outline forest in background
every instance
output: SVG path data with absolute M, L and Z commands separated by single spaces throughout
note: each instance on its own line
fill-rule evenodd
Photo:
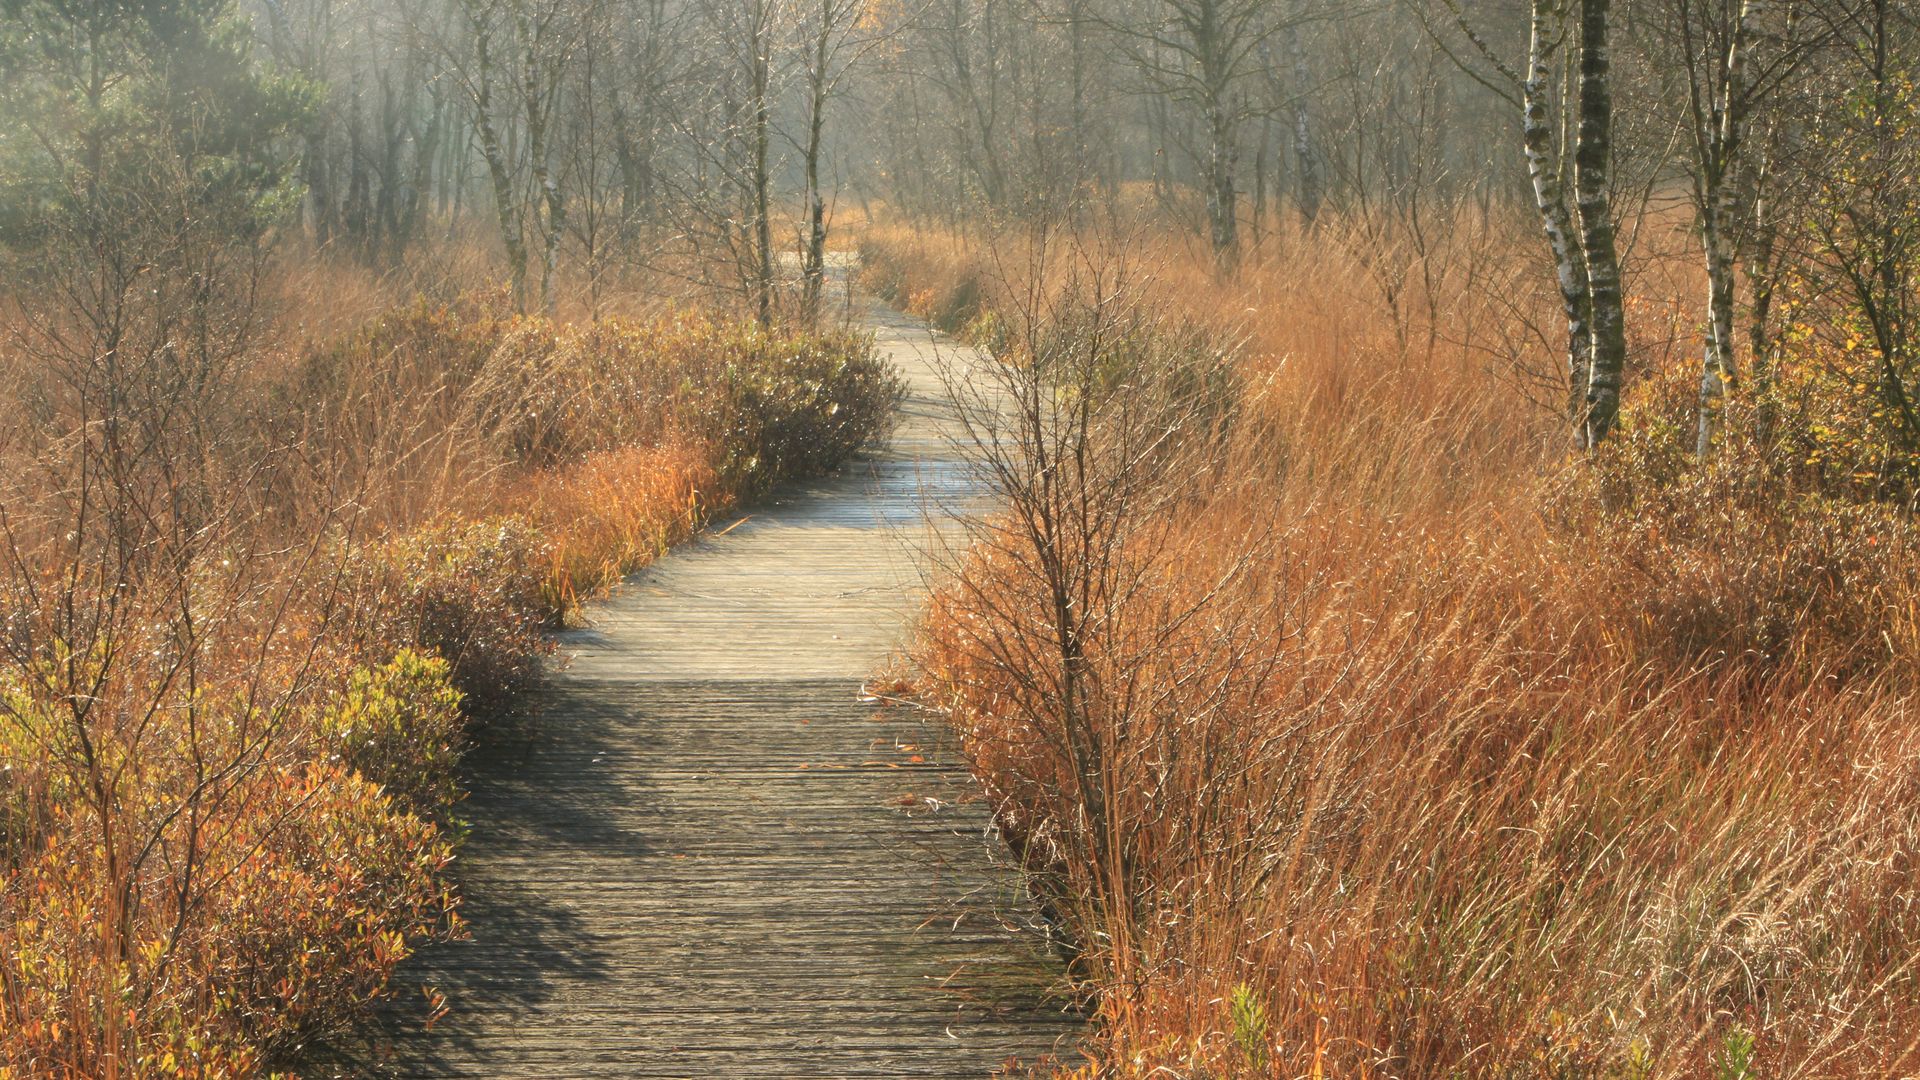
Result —
M 863 285 L 986 348 L 1014 420 L 977 419 L 1008 515 L 984 521 L 930 606 L 904 687 L 948 714 L 1062 934 L 1095 1076 L 1893 1076 L 1915 1068 L 1916 645 L 1911 503 L 1920 474 L 1920 25 L 1898 0 L 685 0 L 6 0 L 0 7 L 0 385 L 9 415 L 0 464 L 0 1075 L 242 1076 L 289 1066 L 314 1036 L 351 1025 L 417 944 L 459 931 L 446 885 L 460 746 L 518 711 L 555 623 L 719 510 L 837 461 L 885 431 L 897 386 L 833 314 L 834 250 L 860 249 Z

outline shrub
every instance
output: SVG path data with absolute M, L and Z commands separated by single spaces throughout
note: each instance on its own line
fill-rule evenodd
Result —
M 95 760 L 112 786 L 85 794 L 56 787 L 43 805 L 38 842 L 18 855 L 0 885 L 0 1072 L 38 1076 L 222 1077 L 255 1074 L 317 1029 L 339 1026 L 382 991 L 394 967 L 416 944 L 454 931 L 453 902 L 441 878 L 452 852 L 435 826 L 398 807 L 380 788 L 337 765 L 303 760 L 277 719 L 238 700 L 198 708 L 195 733 L 164 717 L 158 729 L 90 728 Z M 42 754 L 69 744 L 71 721 L 48 703 L 16 693 L 5 726 L 37 743 Z
M 448 663 L 440 657 L 403 648 L 391 661 L 374 668 L 355 668 L 342 691 L 322 708 L 317 719 L 317 732 L 335 759 L 384 789 L 401 807 L 430 818 L 460 797 L 454 773 L 465 741 L 461 693 L 450 684 Z
M 526 518 L 506 517 L 470 521 L 452 517 L 375 546 L 361 560 L 366 623 L 361 629 L 364 651 L 398 644 L 438 655 L 448 662 L 450 680 L 475 717 L 491 719 L 512 714 L 525 693 L 538 683 L 552 644 L 542 632 L 549 610 L 544 597 L 551 547 Z
M 727 409 L 718 444 L 729 451 L 719 469 L 724 483 L 743 498 L 759 497 L 784 481 L 829 470 L 860 449 L 882 440 L 890 429 L 903 384 L 887 366 L 873 359 L 864 340 L 829 336 L 811 340 L 751 341 L 743 361 L 730 365 L 725 375 Z
M 441 828 L 458 793 L 455 767 L 476 723 L 519 713 L 553 649 L 544 629 L 699 527 L 714 510 L 837 462 L 886 432 L 898 384 L 863 339 L 664 318 L 575 327 L 505 315 L 496 297 L 396 309 L 343 342 L 305 352 L 211 414 L 219 431 L 183 453 L 168 436 L 145 441 L 115 487 L 71 482 L 102 428 L 53 387 L 35 391 L 35 429 L 12 433 L 3 501 L 10 507 L 0 590 L 0 1076 L 253 1076 L 279 1065 L 316 1033 L 354 1022 L 412 948 L 459 932 L 445 872 L 453 845 Z

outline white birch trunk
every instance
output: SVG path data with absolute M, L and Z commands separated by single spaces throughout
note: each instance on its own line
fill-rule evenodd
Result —
M 552 175 L 547 134 L 547 82 L 542 64 L 541 41 L 523 6 L 515 12 L 524 57 L 523 94 L 527 120 L 528 144 L 534 185 L 540 201 L 535 204 L 534 215 L 542 241 L 540 300 L 542 311 L 550 316 L 556 311 L 557 301 L 554 286 L 558 250 L 564 228 L 564 202 L 560 188 Z
M 521 216 L 513 194 L 510 167 L 492 119 L 492 82 L 491 29 L 483 23 L 484 15 L 474 13 L 477 69 L 475 96 L 476 124 L 480 138 L 482 155 L 487 166 L 510 273 L 515 309 L 524 310 L 526 289 L 526 253 Z
M 1592 339 L 1585 445 L 1597 448 L 1617 420 L 1626 353 L 1623 287 L 1616 246 L 1617 227 L 1610 199 L 1609 174 L 1612 158 L 1612 113 L 1609 52 L 1610 0 L 1582 0 L 1579 123 L 1575 156 L 1575 181 L 1583 248 L 1589 281 Z
M 1522 89 L 1524 147 L 1536 206 L 1554 260 L 1556 279 L 1567 323 L 1566 369 L 1568 378 L 1568 413 L 1576 449 L 1587 448 L 1587 400 L 1591 379 L 1592 342 L 1590 285 L 1586 264 L 1576 241 L 1574 226 L 1565 195 L 1560 154 L 1555 142 L 1550 100 L 1554 53 L 1564 28 L 1564 19 L 1553 0 L 1533 0 L 1531 5 L 1529 63 Z
M 1307 104 L 1306 88 L 1310 85 L 1311 74 L 1306 53 L 1301 41 L 1297 25 L 1290 22 L 1285 37 L 1285 46 L 1290 66 L 1293 87 L 1292 132 L 1292 147 L 1295 165 L 1299 208 L 1305 223 L 1311 225 L 1317 216 L 1322 198 L 1322 185 L 1320 165 L 1312 140 L 1311 122 Z

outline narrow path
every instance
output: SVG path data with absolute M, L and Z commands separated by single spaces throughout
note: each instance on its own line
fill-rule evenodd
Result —
M 787 490 L 736 525 L 670 553 L 594 613 L 593 627 L 565 643 L 577 656 L 548 693 L 532 735 L 491 747 L 476 762 L 461 875 L 473 940 L 430 950 L 402 972 L 401 986 L 438 985 L 453 1011 L 430 1032 L 396 1030 L 384 1073 L 402 1076 L 545 1077 L 985 1077 L 1013 1056 L 1030 1063 L 1063 1045 L 1072 1026 L 1047 991 L 1057 976 L 1019 882 L 946 738 L 920 716 L 858 702 L 859 681 L 896 646 L 920 597 L 927 496 L 964 495 L 967 472 L 948 444 L 951 425 L 924 328 L 876 308 L 869 317 L 880 348 L 911 381 L 904 419 L 891 448 L 823 481 Z

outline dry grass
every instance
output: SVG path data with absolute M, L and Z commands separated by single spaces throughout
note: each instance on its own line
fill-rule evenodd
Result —
M 1795 484 L 1751 446 L 1706 468 L 1675 460 L 1686 431 L 1682 274 L 1643 273 L 1636 349 L 1641 376 L 1621 440 L 1595 462 L 1569 462 L 1550 414 L 1527 403 L 1526 325 L 1552 326 L 1548 298 L 1524 288 L 1534 268 L 1511 233 L 1462 235 L 1436 271 L 1399 254 L 1358 251 L 1353 235 L 1332 224 L 1312 239 L 1292 235 L 1225 285 L 1182 245 L 1139 238 L 1106 307 L 1150 316 L 1114 316 L 1104 345 L 1082 333 L 1058 347 L 1096 354 L 1168 317 L 1238 345 L 1242 393 L 1231 435 L 1139 475 L 1106 533 L 1073 524 L 1041 542 L 1014 517 L 990 526 L 921 624 L 921 693 L 952 715 L 1011 835 L 1067 925 L 1098 1023 L 1091 1075 L 1188 1077 L 1887 1077 L 1920 1068 L 1915 858 L 1920 839 L 1920 737 L 1910 724 L 1919 593 L 1914 531 L 1903 517 Z M 1095 269 L 1114 281 L 1111 239 L 1026 248 L 875 230 L 865 244 L 879 284 L 1020 358 L 1044 337 L 1023 329 Z M 1053 599 L 1060 565 L 1080 588 L 1071 636 Z M 1112 500 L 1097 474 L 1068 495 Z M 1417 283 L 1432 275 L 1388 302 L 1380 275 Z
M 898 383 L 860 337 L 757 329 L 718 319 L 670 314 L 569 325 L 506 314 L 497 295 L 471 294 L 369 316 L 320 313 L 195 368 L 170 347 L 104 364 L 92 350 L 36 355 L 49 336 L 18 326 L 4 358 L 9 414 L 23 418 L 0 449 L 0 843 L 0 1077 L 245 1077 L 289 1066 L 312 1036 L 353 1022 L 419 944 L 461 932 L 448 879 L 459 754 L 486 722 L 519 711 L 551 648 L 543 631 L 724 509 L 791 477 L 826 469 L 889 429 Z M 338 290 L 341 311 L 368 312 L 381 286 Z
M 714 507 L 702 505 L 702 494 L 714 492 L 717 476 L 713 454 L 700 445 L 673 439 L 660 447 L 637 446 L 594 452 L 575 464 L 538 473 L 511 495 L 549 540 L 549 567 L 544 588 L 547 605 L 564 616 L 578 610 L 579 603 L 608 591 L 627 574 L 653 561 L 670 546 L 692 535 Z

